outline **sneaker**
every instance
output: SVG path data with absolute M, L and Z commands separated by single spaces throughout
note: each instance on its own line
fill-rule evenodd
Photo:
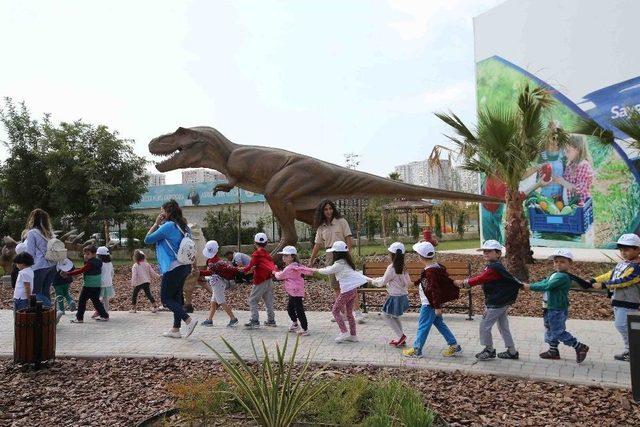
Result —
M 576 349 L 576 359 L 577 363 L 580 363 L 584 361 L 586 357 L 589 350 L 589 347 L 584 344 L 580 343 Z
M 174 338 L 182 338 L 182 336 L 179 331 L 170 331 L 172 330 L 163 333 L 164 338 L 165 337 Z
M 93 319 L 95 319 L 101 316 L 99 314 L 98 312 L 94 312 L 92 316 L 90 317 Z
M 630 361 L 630 356 L 629 351 L 626 351 L 620 354 L 614 355 L 614 358 L 615 360 L 628 362 Z
M 406 349 L 402 351 L 403 356 L 405 357 L 418 359 L 423 357 L 423 356 L 422 352 L 412 347 L 413 348 Z
M 442 355 L 445 357 L 453 357 L 461 353 L 462 349 L 460 345 L 456 344 L 452 345 L 450 345 L 446 347 L 444 351 L 443 349 Z
M 560 358 L 559 352 L 558 349 L 554 349 L 550 348 L 548 350 L 544 352 L 539 354 L 539 357 L 543 359 L 554 360 L 559 360 Z
M 297 333 L 298 336 L 306 336 L 310 335 L 310 331 L 308 330 L 298 330 Z
M 186 313 L 192 313 L 194 312 L 194 308 L 192 304 L 188 304 L 183 306 L 184 310 Z
M 105 322 L 109 321 L 109 318 L 102 317 L 98 316 L 100 317 L 95 318 L 96 321 L 101 322 Z
M 60 311 L 59 310 L 56 314 L 56 323 L 57 325 L 64 314 L 64 312 Z
M 491 351 L 486 348 L 481 351 L 481 352 L 476 354 L 475 356 L 478 360 L 483 361 L 496 358 L 496 351 L 495 349 L 491 350 Z
M 354 342 L 359 342 L 359 337 L 358 339 L 357 335 L 349 335 L 348 339 L 347 340 L 347 341 Z
M 188 338 L 193 332 L 198 323 L 198 321 L 192 318 L 191 322 L 189 324 L 185 325 L 185 329 L 184 338 Z
M 359 311 L 358 312 L 354 312 L 354 316 L 358 324 L 362 324 L 365 323 L 366 319 L 366 313 L 363 313 Z
M 202 322 L 202 326 L 210 327 L 214 325 L 213 324 L 212 320 L 206 319 L 208 320 L 206 320 Z
M 275 320 L 271 321 L 265 321 L 264 324 L 265 326 L 272 327 L 276 327 L 277 325 L 275 321 Z
M 297 323 L 292 323 L 289 328 L 289 332 L 295 333 L 296 332 L 297 332 L 299 327 Z
M 83 320 L 79 320 L 76 318 L 73 319 L 72 320 L 71 318 L 70 323 L 74 323 L 78 324 L 80 323 L 84 323 Z
M 227 327 L 233 327 L 237 325 L 239 321 L 237 318 L 233 318 L 235 319 L 232 319 L 228 322 Z
M 339 335 L 335 338 L 335 342 L 340 343 L 349 340 L 350 335 L 348 332 L 344 332 L 344 333 L 337 334 Z
M 401 335 L 403 336 L 399 339 L 397 340 L 393 340 L 388 344 L 394 347 L 402 347 L 406 346 L 406 335 Z
M 245 328 L 250 329 L 259 328 L 260 326 L 260 324 L 258 320 L 251 320 L 243 326 L 245 326 Z
M 508 350 L 497 354 L 497 357 L 503 359 L 510 359 L 515 360 L 519 359 L 519 352 L 511 353 Z

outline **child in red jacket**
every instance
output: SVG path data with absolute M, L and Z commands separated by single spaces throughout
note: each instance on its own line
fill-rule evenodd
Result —
M 207 259 L 206 263 L 208 270 L 200 270 L 200 277 L 209 277 L 209 283 L 212 289 L 211 305 L 208 319 L 201 324 L 204 326 L 213 326 L 212 320 L 218 307 L 222 308 L 228 315 L 230 320 L 226 327 L 232 327 L 237 325 L 238 320 L 234 315 L 230 306 L 226 303 L 225 292 L 230 280 L 234 279 L 239 271 L 238 269 L 222 259 L 218 256 L 219 245 L 214 239 L 206 243 L 202 253 Z
M 252 255 L 250 263 L 243 270 L 244 273 L 253 272 L 253 288 L 248 299 L 251 313 L 251 318 L 249 322 L 245 324 L 246 329 L 260 328 L 258 304 L 261 298 L 264 301 L 267 313 L 267 320 L 265 326 L 276 327 L 274 308 L 273 307 L 274 301 L 273 294 L 272 273 L 275 268 L 274 262 L 272 258 L 265 248 L 268 242 L 268 239 L 265 233 L 257 233 L 254 238 L 254 245 L 256 249 Z
M 447 347 L 441 354 L 446 357 L 451 357 L 461 353 L 462 349 L 455 337 L 444 321 L 442 314 L 442 305 L 446 302 L 459 298 L 459 288 L 454 285 L 445 268 L 434 261 L 435 249 L 430 242 L 419 242 L 413 246 L 425 267 L 418 282 L 421 306 L 416 337 L 412 348 L 403 351 L 404 357 L 423 358 L 422 349 L 427 339 L 431 326 L 435 326 L 447 342 Z

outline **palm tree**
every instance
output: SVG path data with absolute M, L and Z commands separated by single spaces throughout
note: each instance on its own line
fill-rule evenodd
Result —
M 625 110 L 627 114 L 625 118 L 616 119 L 612 120 L 612 124 L 631 139 L 625 139 L 616 137 L 612 131 L 602 127 L 593 120 L 582 120 L 578 126 L 574 129 L 574 133 L 577 133 L 597 137 L 600 143 L 607 144 L 612 144 L 616 142 L 622 145 L 627 144 L 640 151 L 640 112 L 633 107 L 629 107 Z
M 514 275 L 524 280 L 528 279 L 527 263 L 532 261 L 529 237 L 529 231 L 523 208 L 524 195 L 520 193 L 518 187 L 530 165 L 535 162 L 544 149 L 549 138 L 565 139 L 564 131 L 553 126 L 547 126 L 544 116 L 555 102 L 551 94 L 547 89 L 538 87 L 532 88 L 527 84 L 518 95 L 516 106 L 504 106 L 483 110 L 478 113 L 478 123 L 475 131 L 470 130 L 455 114 L 436 113 L 436 115 L 453 129 L 456 135 L 447 137 L 455 143 L 461 155 L 463 168 L 497 178 L 506 184 L 506 209 L 505 240 L 507 264 Z

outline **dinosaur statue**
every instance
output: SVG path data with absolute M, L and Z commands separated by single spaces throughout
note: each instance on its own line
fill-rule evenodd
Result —
M 315 208 L 322 199 L 363 198 L 379 196 L 455 200 L 475 202 L 503 202 L 498 199 L 479 195 L 424 187 L 395 181 L 360 171 L 352 170 L 307 156 L 280 149 L 268 147 L 239 145 L 230 141 L 217 130 L 210 127 L 198 127 L 186 128 L 180 127 L 173 133 L 154 138 L 149 144 L 150 153 L 168 158 L 156 164 L 157 171 L 164 172 L 184 168 L 210 168 L 224 173 L 229 181 L 215 186 L 213 192 L 228 192 L 237 186 L 249 191 L 264 195 L 282 229 L 281 239 L 274 253 L 287 245 L 296 245 L 297 236 L 294 219 L 313 225 Z

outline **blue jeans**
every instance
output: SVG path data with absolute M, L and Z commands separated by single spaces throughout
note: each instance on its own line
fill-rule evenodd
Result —
M 39 269 L 34 271 L 34 276 L 33 293 L 37 295 L 37 300 L 42 302 L 44 307 L 50 307 L 52 303 L 50 298 L 51 288 L 56 272 L 56 266 Z
M 561 310 L 547 309 L 544 314 L 543 318 L 545 330 L 545 342 L 553 347 L 557 347 L 560 342 L 568 346 L 575 347 L 577 343 L 577 339 L 570 333 L 566 329 L 566 321 L 568 317 L 568 310 Z
M 429 305 L 423 305 L 421 308 L 418 323 L 418 328 L 413 346 L 416 351 L 421 352 L 427 339 L 431 326 L 434 325 L 446 341 L 448 345 L 456 345 L 457 343 L 456 338 L 444 322 L 443 317 L 441 316 L 436 316 L 435 309 Z
M 169 271 L 162 275 L 161 288 L 161 301 L 163 305 L 173 312 L 174 317 L 173 328 L 179 329 L 182 321 L 186 321 L 189 317 L 183 307 L 183 292 L 184 282 L 191 272 L 191 265 L 181 265 Z
M 629 340 L 627 324 L 627 315 L 630 313 L 634 313 L 638 312 L 638 309 L 633 309 L 622 307 L 613 306 L 614 318 L 614 324 L 616 328 L 620 334 L 623 340 L 625 348 L 625 351 L 629 352 Z
M 14 305 L 14 311 L 22 310 L 23 309 L 27 309 L 29 306 L 29 301 L 26 299 L 13 299 Z

